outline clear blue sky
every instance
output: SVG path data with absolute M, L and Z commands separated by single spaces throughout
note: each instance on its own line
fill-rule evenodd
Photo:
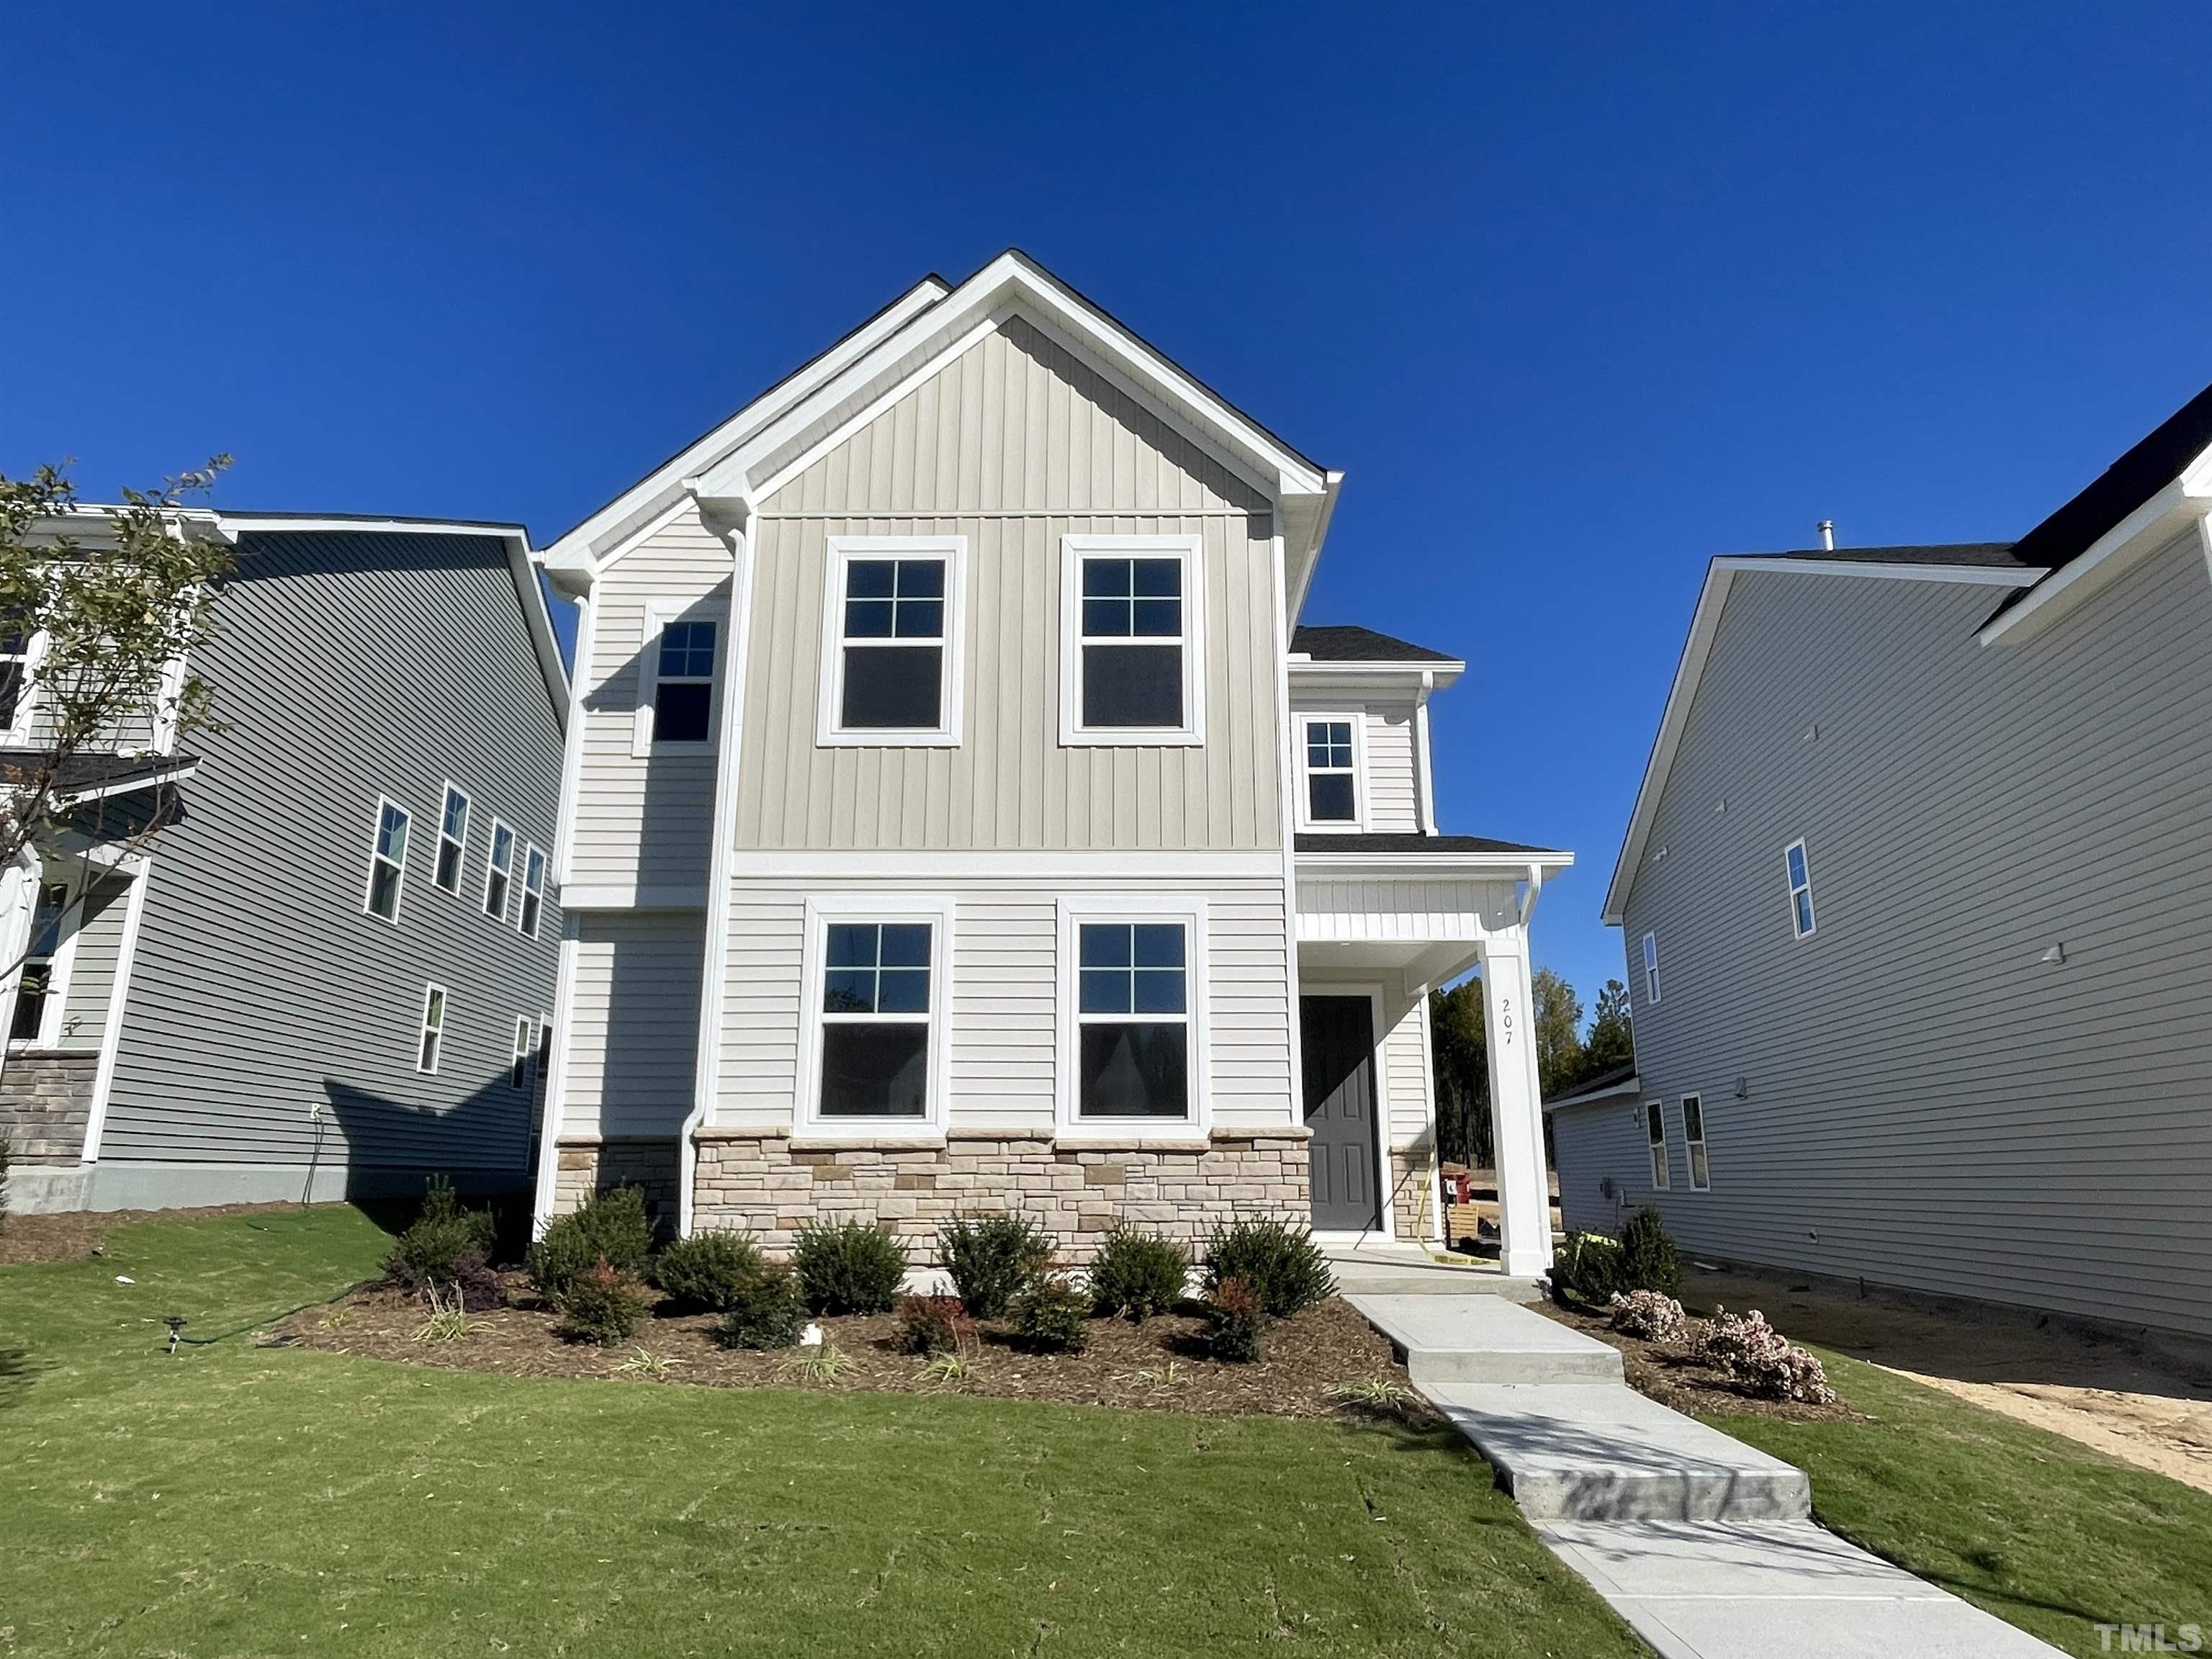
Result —
M 1121 4 L 1094 9 L 557 6 L 14 6 L 1 110 L 0 471 L 71 453 L 93 494 L 234 451 L 228 506 L 519 519 L 544 542 L 931 269 L 957 277 L 1007 244 L 1022 246 L 1348 482 L 1307 621 L 1357 621 L 1465 655 L 1472 672 L 1435 709 L 1443 827 L 1572 848 L 1582 862 L 1542 902 L 1537 952 L 1591 999 L 1622 961 L 1595 915 L 1706 558 L 1808 544 L 1821 516 L 1854 544 L 2015 536 L 2212 378 L 2212 216 L 2205 211 L 2212 9 L 2189 4 L 1237 9 Z

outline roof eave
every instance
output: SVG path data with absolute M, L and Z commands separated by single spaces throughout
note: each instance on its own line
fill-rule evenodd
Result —
M 2185 471 L 2141 504 L 2077 556 L 2040 575 L 2040 580 L 2000 607 L 1977 634 L 1984 646 L 2018 644 L 2037 635 L 2196 520 L 2202 524 L 2212 512 L 2212 448 L 2206 449 Z

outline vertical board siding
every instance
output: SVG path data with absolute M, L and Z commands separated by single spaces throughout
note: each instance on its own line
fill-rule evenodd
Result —
M 1701 1251 L 2212 1334 L 2212 1235 L 2203 1224 L 2212 1159 L 2212 591 L 2193 533 L 2150 558 L 2035 641 L 1982 648 L 1973 631 L 1995 605 L 1990 587 L 1755 573 L 1736 575 L 1651 836 L 1626 909 L 1639 1073 L 1665 1106 L 1675 1184 L 1659 1201 L 1672 1228 Z M 1579 1192 L 1610 1174 L 1642 1202 L 1650 1183 L 1640 1146 L 1628 1167 L 1578 1168 L 1588 1134 L 1561 1143 L 1562 1183 Z M 1801 836 L 1808 841 L 1817 930 L 1793 937 L 1783 850 Z M 1679 1098 L 1703 1097 L 1713 1190 L 1688 1192 Z M 1638 954 L 1644 931 L 1658 934 L 1662 1000 L 1649 1006 Z M 1626 1155 L 1610 1135 L 1597 1155 Z M 2040 960 L 2063 942 L 2063 966 Z
M 110 878 L 95 881 L 83 899 L 77 915 L 72 958 L 58 1044 L 63 1049 L 97 1051 L 102 1044 L 131 891 L 131 882 Z
M 553 846 L 562 742 L 501 544 L 479 536 L 247 532 L 214 610 L 217 625 L 198 659 L 225 726 L 192 736 L 201 769 L 182 788 L 187 815 L 156 843 L 102 1151 L 107 1160 L 521 1170 L 531 1130 L 531 1092 L 507 1086 L 515 1019 L 551 1012 L 562 915 L 550 891 L 538 939 L 483 915 L 480 904 L 490 821 L 495 814 L 544 849 Z M 413 823 L 397 926 L 362 908 L 379 793 L 408 807 Z M 441 786 L 451 777 L 474 802 L 459 897 L 431 885 Z M 443 981 L 451 996 L 441 1073 L 420 1076 L 413 1066 L 423 987 Z
M 792 479 L 763 505 L 754 586 L 737 844 L 754 848 L 1257 848 L 1280 846 L 1272 521 L 1262 498 L 1018 316 L 985 337 Z M 820 748 L 816 745 L 825 550 L 831 535 L 957 534 L 968 540 L 965 726 L 958 748 Z M 1061 538 L 1071 533 L 1194 534 L 1202 538 L 1205 580 L 1205 742 L 1201 747 L 1061 747 L 1058 737 Z
M 580 915 L 560 1133 L 675 1136 L 692 1107 L 704 925 L 697 915 L 593 913 Z
M 715 762 L 712 752 L 634 756 L 633 743 L 648 608 L 661 602 L 724 623 L 728 615 L 732 554 L 727 544 L 703 525 L 695 507 L 676 516 L 611 567 L 593 584 L 590 661 L 580 671 L 583 712 L 579 790 L 568 838 L 568 880 L 582 886 L 695 890 L 704 899 Z M 718 630 L 718 649 L 726 653 L 727 624 Z

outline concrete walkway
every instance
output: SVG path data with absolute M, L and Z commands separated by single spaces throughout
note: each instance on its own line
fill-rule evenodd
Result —
M 1406 1353 L 1413 1382 L 1484 1454 L 1547 1545 L 1587 1580 L 1664 1659 L 1743 1659 L 1785 1652 L 1797 1658 L 2028 1659 L 2057 1650 L 1947 1593 L 1841 1540 L 1810 1520 L 1810 1481 L 1802 1471 L 1634 1393 L 1624 1382 L 1618 1351 L 1496 1294 L 1366 1293 L 1347 1284 L 1347 1300 Z

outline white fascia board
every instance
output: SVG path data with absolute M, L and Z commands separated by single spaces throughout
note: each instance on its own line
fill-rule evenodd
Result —
M 1302 612 L 1340 497 L 1345 474 L 1339 469 L 1326 472 L 1325 490 L 1309 514 L 1304 499 L 1287 502 L 1281 517 L 1300 521 L 1285 527 L 1285 557 L 1290 599 L 1289 617 L 1293 628 Z
M 1556 1100 L 1541 1103 L 1545 1112 L 1571 1109 L 1593 1105 L 1618 1103 L 1639 1095 L 1643 1092 L 1639 1077 L 1632 1075 L 1627 1079 L 1602 1089 L 1571 1094 Z
M 951 290 L 933 276 L 921 282 L 842 340 L 758 397 L 559 538 L 542 555 L 550 572 L 587 580 L 611 548 L 626 539 L 641 522 L 658 517 L 684 498 L 686 481 L 699 477 L 739 445 L 920 314 L 939 303 Z
M 1522 879 L 1534 867 L 1547 876 L 1573 866 L 1575 855 L 1566 851 L 1419 854 L 1348 851 L 1320 852 L 1300 850 L 1295 854 L 1297 871 L 1332 873 L 1352 872 L 1389 877 L 1447 878 L 1455 875 L 1491 879 L 1503 873 Z
M 55 792 L 59 802 L 70 806 L 118 796 L 159 785 L 182 782 L 195 775 L 200 763 L 195 758 L 165 768 L 155 773 L 138 775 L 125 780 L 94 785 L 82 788 Z
M 1984 646 L 2019 643 L 2035 635 L 2161 545 L 2192 516 L 2212 509 L 2212 465 L 2210 449 L 2175 479 L 2136 509 L 2075 558 L 2045 578 L 2031 592 L 1979 629 L 1977 638 Z
M 1292 694 L 1309 689 L 1326 695 L 1356 688 L 1357 682 L 1375 682 L 1373 689 L 1390 694 L 1417 696 L 1425 689 L 1447 689 L 1464 674 L 1467 665 L 1463 661 L 1318 661 L 1295 653 L 1288 659 Z

